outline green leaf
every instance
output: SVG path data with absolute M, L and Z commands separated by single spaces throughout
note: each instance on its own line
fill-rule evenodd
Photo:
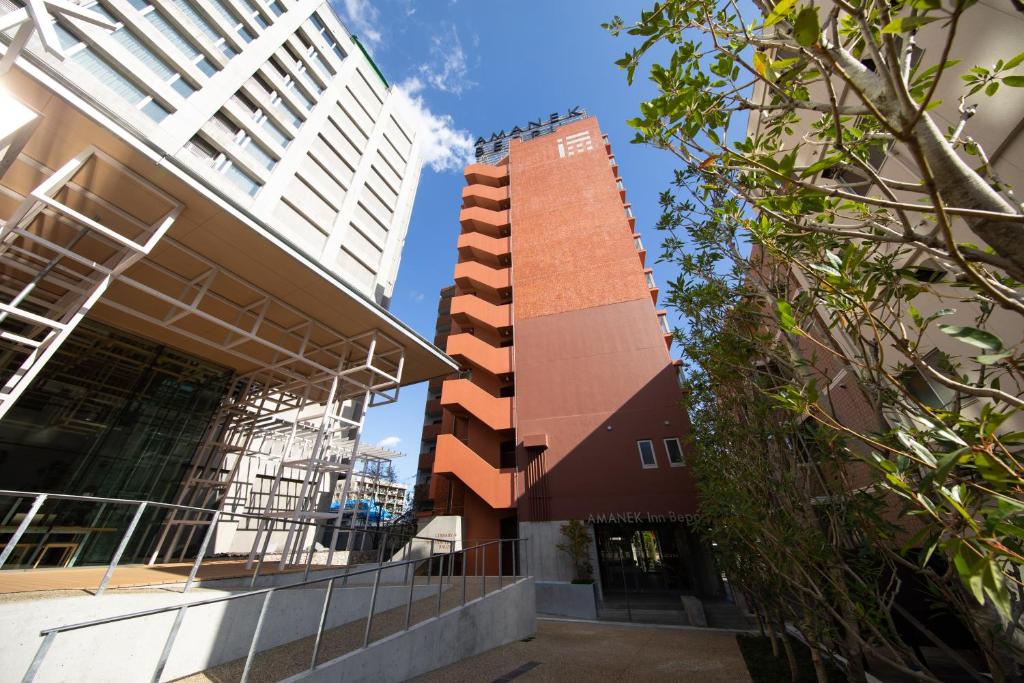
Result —
M 893 20 L 882 29 L 882 33 L 896 34 L 910 32 L 920 27 L 937 20 L 937 17 L 931 17 L 920 15 L 901 17 Z
M 765 19 L 764 26 L 766 28 L 775 24 L 782 20 L 794 6 L 797 0 L 782 0 L 777 3 L 772 11 Z
M 985 365 L 990 365 L 998 362 L 1013 355 L 1009 350 L 995 354 L 986 354 L 977 356 L 975 360 L 979 363 Z
M 995 335 L 989 332 L 972 327 L 941 324 L 938 326 L 941 331 L 964 342 L 983 349 L 997 352 L 1003 350 L 1003 345 L 1000 339 Z
M 988 96 L 993 96 L 997 91 L 999 87 L 999 81 L 991 81 L 985 88 L 985 94 Z
M 1003 65 L 1004 70 L 1009 70 L 1014 68 L 1020 64 L 1024 62 L 1024 51 L 1012 58 Z
M 794 334 L 799 333 L 791 305 L 787 301 L 780 300 L 776 302 L 780 327 L 788 333 Z
M 1006 85 L 1012 87 L 1024 87 L 1024 76 L 1007 76 L 1002 79 L 1002 82 Z
M 816 8 L 812 6 L 802 8 L 799 12 L 796 18 L 794 28 L 794 37 L 801 46 L 806 47 L 812 47 L 817 41 L 819 36 L 820 30 L 819 22 Z

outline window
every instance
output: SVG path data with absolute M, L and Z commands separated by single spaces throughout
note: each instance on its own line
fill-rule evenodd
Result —
M 220 13 L 224 18 L 225 22 L 247 43 L 255 39 L 255 37 L 252 33 L 239 19 L 235 14 L 233 8 L 229 8 L 227 4 L 221 0 L 212 0 L 212 4 Z
M 631 205 L 627 204 L 625 206 L 624 204 L 625 212 L 628 218 L 633 218 L 634 216 L 633 211 L 632 213 Z
M 666 314 L 659 314 L 658 319 L 660 327 L 664 334 L 671 334 L 671 329 L 668 323 Z
M 207 76 L 213 75 L 217 69 L 189 38 L 185 36 L 164 17 L 153 5 L 146 3 L 140 9 L 140 13 L 148 19 L 181 53 Z
M 648 289 L 656 289 L 656 284 L 652 272 L 648 271 L 644 273 Z
M 657 463 L 653 446 L 653 442 L 650 440 L 639 440 L 637 444 L 642 466 L 644 468 L 657 468 Z
M 203 15 L 199 13 L 193 3 L 186 0 L 171 0 L 176 8 L 180 11 L 198 28 L 200 33 L 204 35 L 222 51 L 229 58 L 236 56 L 238 53 L 232 46 L 227 43 L 225 37 L 220 34 Z
M 315 12 L 310 19 L 314 27 L 334 53 L 335 53 L 339 60 L 345 60 L 346 54 L 343 49 L 339 46 L 334 38 L 332 33 Z
M 950 406 L 956 398 L 957 391 L 933 379 L 926 377 L 920 369 L 913 367 L 904 371 L 899 378 L 907 392 L 925 405 L 937 410 L 943 410 Z M 944 375 L 955 378 L 955 374 L 946 354 L 937 349 L 933 349 L 923 357 L 925 363 Z
M 675 467 L 685 466 L 685 461 L 679 438 L 666 438 L 664 442 L 670 466 Z
M 634 245 L 637 251 L 644 251 L 644 248 L 640 237 L 634 237 Z

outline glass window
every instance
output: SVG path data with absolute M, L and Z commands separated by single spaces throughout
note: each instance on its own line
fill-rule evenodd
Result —
M 661 313 L 658 317 L 659 324 L 662 331 L 666 334 L 672 333 L 667 320 L 667 315 Z
M 664 440 L 664 442 L 670 465 L 674 467 L 685 466 L 685 461 L 679 438 L 669 438 Z
M 639 440 L 637 444 L 642 466 L 644 468 L 656 468 L 657 464 L 652 440 Z
M 646 272 L 645 275 L 646 282 L 649 289 L 656 289 L 656 284 L 652 272 Z
M 937 381 L 925 376 L 920 369 L 913 367 L 901 373 L 899 378 L 907 392 L 925 405 L 937 410 L 943 410 L 952 404 L 958 394 L 955 390 Z M 923 357 L 925 363 L 944 375 L 955 379 L 955 373 L 946 355 L 935 348 Z
M 644 248 L 642 244 L 641 238 L 637 237 L 634 237 L 634 245 L 637 251 L 644 251 Z

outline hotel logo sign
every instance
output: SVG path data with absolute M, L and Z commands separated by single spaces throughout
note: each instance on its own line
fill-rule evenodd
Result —
M 592 151 L 593 147 L 590 131 L 584 131 L 556 139 L 560 158 L 565 158 Z

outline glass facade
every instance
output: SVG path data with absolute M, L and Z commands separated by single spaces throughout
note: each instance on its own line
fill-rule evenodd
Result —
M 0 480 L 5 489 L 172 502 L 186 469 L 225 390 L 230 371 L 161 345 L 88 320 L 82 322 L 0 424 Z M 14 565 L 79 564 L 108 561 L 134 511 L 133 507 L 52 500 L 46 502 L 12 560 Z M 32 500 L 0 498 L 0 535 L 9 536 Z M 161 518 L 157 511 L 146 515 L 128 555 L 144 552 Z

